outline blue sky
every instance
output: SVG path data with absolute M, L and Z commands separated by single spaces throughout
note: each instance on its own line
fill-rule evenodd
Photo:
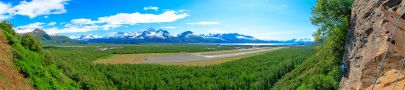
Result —
M 197 34 L 220 33 L 238 33 L 250 35 L 260 39 L 273 40 L 282 40 L 308 38 L 312 38 L 312 34 L 317 28 L 310 23 L 311 7 L 315 4 L 315 0 L 30 0 L 26 1 L 12 0 L 0 0 L 0 19 L 5 19 L 12 23 L 17 31 L 22 33 L 31 31 L 34 28 L 41 28 L 50 34 L 65 35 L 72 37 L 76 37 L 83 35 L 92 34 L 102 36 L 115 32 L 130 32 L 142 30 L 151 27 L 159 29 L 161 28 L 169 31 L 174 35 L 186 31 L 192 31 Z

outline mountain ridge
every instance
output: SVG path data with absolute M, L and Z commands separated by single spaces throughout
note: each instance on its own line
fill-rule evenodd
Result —
M 44 30 L 38 28 L 28 33 L 33 35 L 39 39 L 46 44 L 55 44 L 78 43 L 110 43 L 125 44 L 148 43 L 287 43 L 308 44 L 312 44 L 313 42 L 312 40 L 307 38 L 303 39 L 279 40 L 264 40 L 258 39 L 252 36 L 236 33 L 221 33 L 199 34 L 195 34 L 191 31 L 186 31 L 182 33 L 176 35 L 172 35 L 168 30 L 149 28 L 144 30 L 132 32 L 117 32 L 111 33 L 105 36 L 100 36 L 92 34 L 84 35 L 77 38 L 70 38 L 66 36 L 58 35 L 51 35 L 47 34 Z
M 78 38 L 75 39 L 77 40 L 81 40 L 90 43 L 298 43 L 307 44 L 312 43 L 312 40 L 307 38 L 305 39 L 295 39 L 282 41 L 280 40 L 264 40 L 258 39 L 252 36 L 236 33 L 230 33 L 200 34 L 198 35 L 191 31 L 186 31 L 175 36 L 171 35 L 169 31 L 161 29 L 148 28 L 148 29 L 135 32 L 115 32 L 103 37 L 91 34 L 87 35 L 83 35 Z
M 37 28 L 31 32 L 27 33 L 30 34 L 31 34 L 38 38 L 42 43 L 47 44 L 57 44 L 72 43 L 81 43 L 80 41 L 74 40 L 66 36 L 56 35 L 51 35 L 47 34 L 44 30 Z M 26 32 L 25 34 L 27 34 Z

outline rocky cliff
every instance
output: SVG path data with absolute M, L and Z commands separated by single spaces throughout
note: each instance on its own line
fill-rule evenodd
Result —
M 381 62 L 384 58 L 385 61 L 374 89 L 379 90 L 393 89 L 395 82 L 397 79 L 397 74 L 400 75 L 395 88 L 397 90 L 403 90 L 405 87 L 405 68 L 401 72 L 401 66 L 402 62 L 400 60 L 405 57 L 405 16 L 401 12 L 405 7 L 401 5 L 405 0 L 355 0 L 352 10 L 351 21 L 351 27 L 348 31 L 346 49 L 344 59 L 347 63 L 347 76 L 343 78 L 340 85 L 340 89 L 345 90 L 370 90 L 372 86 L 379 68 Z M 398 25 L 396 24 L 399 17 Z M 383 56 L 387 54 L 385 59 Z

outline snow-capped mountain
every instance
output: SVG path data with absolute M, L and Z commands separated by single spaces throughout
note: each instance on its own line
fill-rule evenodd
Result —
M 117 40 L 117 38 L 126 39 L 145 39 L 158 38 L 162 39 L 171 38 L 170 33 L 168 31 L 164 30 L 156 30 L 152 28 L 148 28 L 150 29 L 140 31 L 138 32 L 117 32 L 109 34 L 106 38 L 114 38 L 112 39 L 116 38 Z
M 177 34 L 177 38 L 182 42 L 193 43 L 238 43 L 255 42 L 265 42 L 264 40 L 260 40 L 255 38 L 251 36 L 239 34 L 238 33 L 234 33 L 216 34 L 203 34 L 197 35 L 190 31 L 187 31 L 182 33 L 178 35 Z
M 82 40 L 91 43 L 259 43 L 280 42 L 289 42 L 287 41 L 269 41 L 257 39 L 252 36 L 235 33 L 212 34 L 198 34 L 200 35 L 195 34 L 191 31 L 186 31 L 175 36 L 172 36 L 169 31 L 161 29 L 157 30 L 153 28 L 150 28 L 145 30 L 134 32 L 117 32 L 111 33 L 103 37 L 102 37 L 95 35 L 86 35 L 82 36 L 77 40 Z M 294 42 L 300 40 L 294 40 Z
M 83 35 L 78 38 L 75 39 L 80 40 L 85 40 L 83 41 L 89 40 L 102 38 L 103 37 L 96 35 L 90 34 L 88 35 Z

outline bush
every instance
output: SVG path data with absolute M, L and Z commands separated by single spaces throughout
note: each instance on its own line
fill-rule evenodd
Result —
M 308 87 L 309 89 L 320 90 L 336 90 L 339 85 L 338 86 L 338 82 L 336 82 L 333 78 L 333 77 L 325 75 L 316 75 L 312 77 L 311 77 L 309 81 L 309 87 Z
M 39 52 L 42 51 L 43 47 L 39 40 L 34 36 L 30 34 L 26 34 L 22 36 L 22 40 L 20 41 L 22 41 L 22 45 L 26 47 L 28 49 L 35 52 Z

